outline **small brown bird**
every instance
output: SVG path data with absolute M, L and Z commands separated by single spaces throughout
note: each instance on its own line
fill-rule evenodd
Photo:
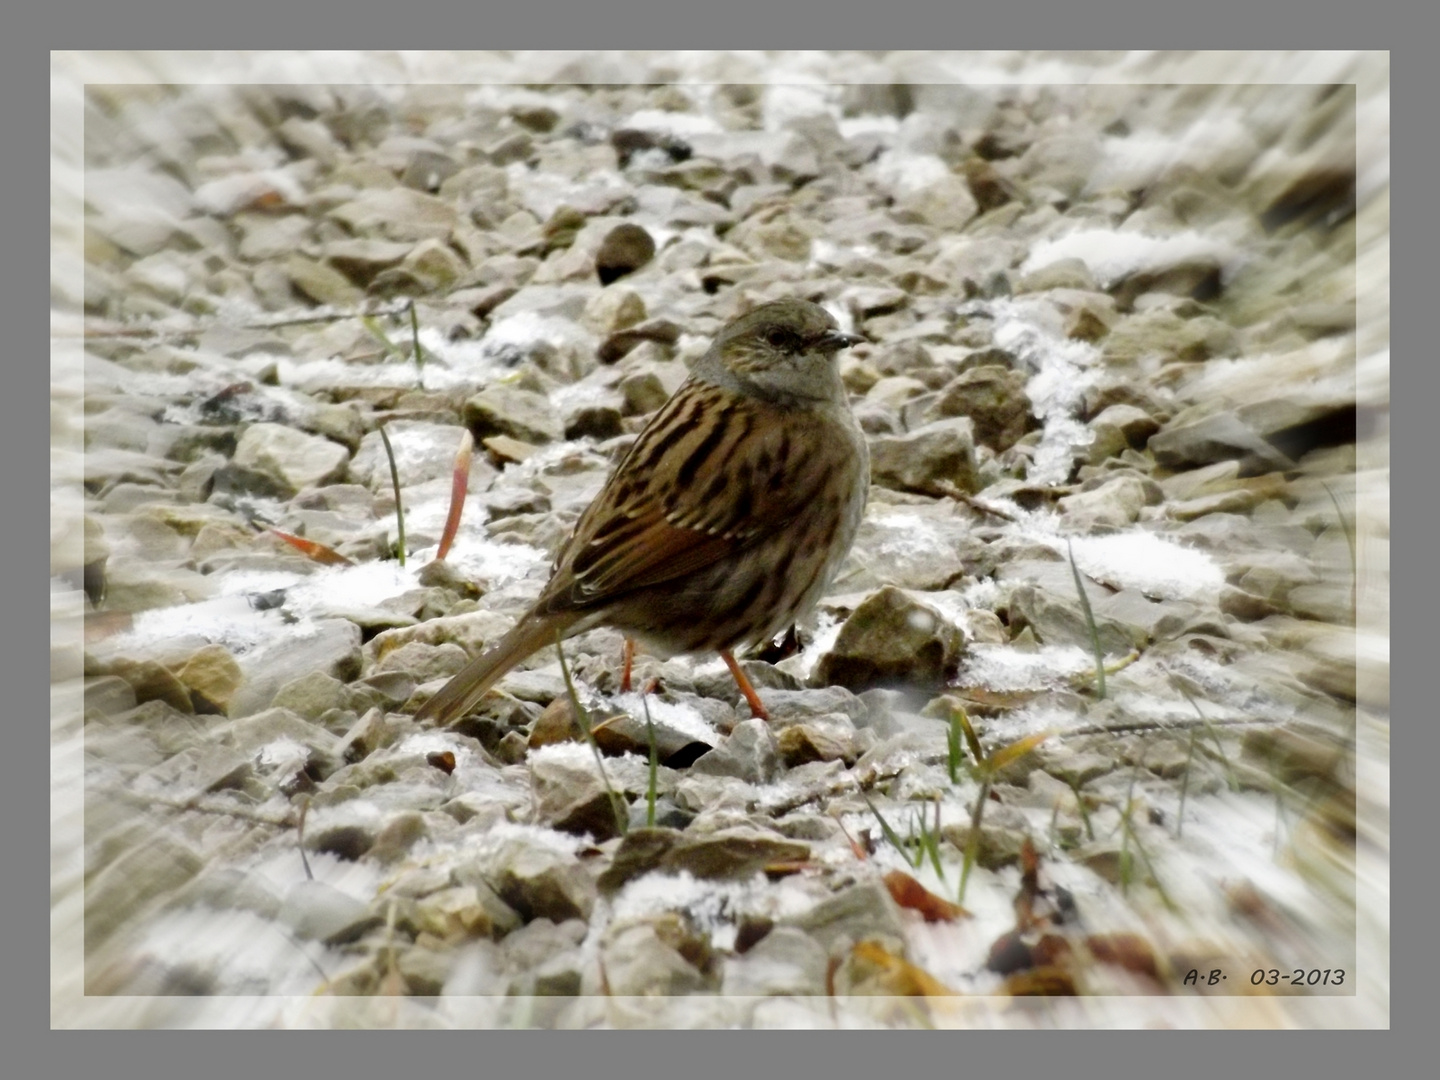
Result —
M 829 312 L 805 300 L 782 300 L 760 306 L 725 326 L 683 384 L 648 423 L 583 515 L 557 557 L 550 581 L 530 611 L 495 646 L 469 663 L 417 712 L 417 719 L 447 723 L 465 714 L 511 668 L 539 648 L 598 625 L 612 626 L 661 655 L 717 651 L 729 667 L 754 714 L 768 720 L 763 705 L 733 657 L 734 648 L 771 639 L 808 611 L 827 588 L 855 538 L 869 490 L 867 442 L 849 407 L 834 355 L 862 338 L 840 332 Z

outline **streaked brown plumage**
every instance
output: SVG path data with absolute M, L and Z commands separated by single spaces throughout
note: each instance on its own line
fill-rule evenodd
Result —
M 865 507 L 869 476 L 866 439 L 852 416 L 833 354 L 860 339 L 841 333 L 825 309 L 800 299 L 763 305 L 727 325 L 675 394 L 654 416 L 584 513 L 557 558 L 550 582 L 527 615 L 491 649 L 471 662 L 417 712 L 417 719 L 449 722 L 467 711 L 513 666 L 544 645 L 599 625 L 611 626 L 660 653 L 720 652 L 758 715 L 764 710 L 732 660 L 734 648 L 771 639 L 813 606 L 830 582 L 854 539 Z

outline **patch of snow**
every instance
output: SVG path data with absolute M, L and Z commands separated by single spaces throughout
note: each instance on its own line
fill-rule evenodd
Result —
M 551 560 L 544 551 L 530 545 L 513 543 L 501 543 L 476 536 L 473 529 L 462 529 L 447 556 L 447 562 L 463 577 L 488 584 L 491 588 L 526 579 L 538 572 L 548 572 Z M 423 565 L 427 554 L 433 554 L 433 549 L 411 555 L 418 565 Z
M 619 127 L 666 134 L 681 137 L 697 134 L 717 134 L 725 130 L 713 117 L 691 112 L 674 112 L 657 109 L 643 109 L 632 113 Z
M 1064 259 L 1075 258 L 1085 262 L 1103 290 L 1138 272 L 1162 270 L 1193 261 L 1213 260 L 1221 264 L 1223 278 L 1233 269 L 1237 255 L 1230 245 L 1216 240 L 1214 236 L 1193 230 L 1162 237 L 1109 229 L 1080 229 L 1059 237 L 1038 242 L 1020 268 L 1020 274 L 1028 274 Z
M 958 675 L 960 685 L 984 688 L 998 693 L 1054 687 L 1069 677 L 1093 670 L 1094 656 L 1077 646 L 1043 646 L 1032 652 L 1019 650 L 1012 646 L 976 643 L 967 650 Z
M 887 134 L 898 132 L 900 128 L 900 120 L 892 115 L 865 114 L 853 117 L 842 117 L 837 120 L 837 127 L 842 137 L 848 140 L 860 135 L 875 132 Z
M 794 120 L 817 115 L 839 116 L 838 93 L 840 86 L 817 81 L 813 83 L 791 82 L 767 86 L 762 105 L 763 124 L 767 131 L 778 131 Z
M 902 197 L 922 190 L 953 175 L 951 168 L 939 156 L 890 150 L 881 154 L 874 163 L 876 182 Z
M 288 736 L 282 736 L 258 748 L 254 756 L 259 765 L 268 768 L 302 763 L 308 758 L 309 749 L 296 740 Z
M 694 706 L 684 703 L 668 702 L 654 695 L 643 695 L 634 691 L 616 695 L 611 699 L 613 704 L 622 709 L 635 719 L 644 721 L 647 707 L 651 721 L 687 735 L 695 741 L 714 746 L 717 741 L 717 733 Z
M 826 611 L 819 611 L 816 616 L 817 622 L 813 637 L 799 654 L 799 665 L 801 669 L 797 674 L 804 680 L 808 680 L 821 656 L 833 649 L 842 627 L 842 621 Z
M 1064 337 L 1061 328 L 1053 324 L 1053 309 L 1024 297 L 1014 300 L 997 300 L 988 306 L 995 321 L 993 337 L 996 346 L 1013 353 L 1034 372 L 1026 387 L 1035 415 L 1043 422 L 1042 437 L 1027 475 L 1030 481 L 1041 485 L 1063 483 L 1070 474 L 1075 453 L 1093 440 L 1093 433 L 1077 418 L 1085 390 L 1095 381 L 1100 352 L 1092 344 Z

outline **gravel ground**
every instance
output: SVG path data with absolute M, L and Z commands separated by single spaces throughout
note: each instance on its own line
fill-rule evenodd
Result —
M 52 157 L 52 999 L 55 1024 L 129 1026 L 1382 1026 L 1388 1023 L 1388 68 L 1366 56 L 846 55 L 847 85 L 821 81 L 835 57 L 559 54 L 301 59 L 114 56 L 60 61 L 57 135 Z M 566 643 L 581 718 L 553 653 L 535 654 L 450 729 L 420 729 L 410 716 L 468 657 L 509 628 L 543 586 L 553 554 L 616 460 L 723 323 L 759 301 L 809 297 L 866 340 L 840 361 L 873 457 L 870 505 L 856 545 L 817 612 L 745 665 L 774 719 L 755 721 L 715 657 L 637 658 L 637 693 L 619 693 L 620 636 L 596 630 Z M 462 531 L 445 560 L 436 558 L 461 444 L 473 445 Z M 404 540 L 381 429 L 393 445 Z

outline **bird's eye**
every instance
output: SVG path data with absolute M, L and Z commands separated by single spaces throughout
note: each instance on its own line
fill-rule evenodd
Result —
M 766 339 L 769 345 L 777 349 L 787 349 L 792 343 L 793 335 L 784 329 L 776 328 L 770 330 L 767 335 Z

